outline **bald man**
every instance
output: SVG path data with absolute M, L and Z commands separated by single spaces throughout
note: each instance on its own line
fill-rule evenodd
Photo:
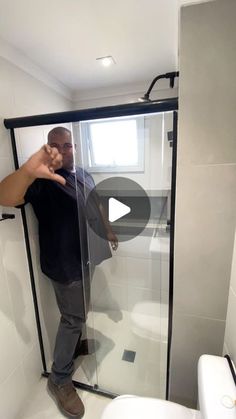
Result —
M 94 188 L 94 182 L 90 174 L 74 165 L 74 149 L 70 130 L 60 126 L 51 130 L 48 135 L 48 142 L 15 172 L 5 178 L 0 184 L 0 205 L 7 206 L 20 206 L 31 203 L 38 220 L 41 268 L 45 275 L 50 278 L 55 292 L 57 304 L 61 314 L 61 318 L 57 333 L 53 357 L 53 363 L 51 373 L 48 380 L 48 393 L 53 397 L 62 413 L 71 418 L 81 418 L 84 414 L 84 406 L 72 383 L 72 376 L 74 369 L 74 358 L 80 355 L 85 355 L 89 353 L 89 343 L 87 339 L 81 340 L 82 333 L 86 320 L 90 298 L 90 277 L 94 271 L 94 266 L 111 257 L 111 252 L 107 241 L 103 240 L 96 246 L 93 261 L 89 260 L 88 245 L 86 231 L 86 210 L 84 192 L 84 187 L 88 192 Z M 104 229 L 105 235 L 110 242 L 113 250 L 117 250 L 118 242 L 117 237 L 113 232 L 101 206 L 97 202 L 97 220 L 100 229 Z M 79 206 L 80 226 L 78 220 L 78 202 Z M 83 252 L 80 250 L 83 244 Z

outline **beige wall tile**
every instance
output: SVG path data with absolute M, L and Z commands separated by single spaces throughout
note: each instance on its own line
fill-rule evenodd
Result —
M 224 330 L 225 322 L 216 320 L 191 316 L 178 315 L 176 314 L 174 318 L 173 327 L 173 333 L 172 344 L 176 350 L 173 358 L 172 356 L 171 367 L 172 372 L 170 380 L 170 399 L 177 402 L 185 405 L 189 407 L 196 408 L 197 394 L 197 363 L 200 356 L 205 353 L 207 354 L 220 355 L 222 354 Z
M 236 362 L 236 296 L 231 287 L 229 295 L 228 307 L 226 324 L 225 335 L 225 344 L 228 350 L 229 355 L 231 356 L 234 362 Z
M 236 216 L 236 165 L 216 165 L 214 166 L 201 166 L 181 167 L 178 174 L 176 213 L 175 258 L 174 285 L 175 309 L 182 313 L 219 319 L 225 319 L 227 306 L 234 232 Z
M 232 258 L 231 273 L 231 278 L 230 285 L 234 293 L 236 294 L 236 232 L 235 230 L 234 245 Z
M 179 142 L 179 155 L 181 163 L 189 162 L 193 164 L 231 163 L 236 162 L 236 152 L 235 143 L 236 137 L 235 128 L 235 110 L 236 106 L 235 83 L 236 64 L 235 33 L 235 26 L 236 4 L 234 0 L 220 1 L 215 1 L 182 8 L 180 32 L 180 98 L 179 133 L 181 139 L 185 137 L 186 141 Z
M 236 58 L 235 41 L 236 29 L 235 25 L 236 5 L 235 0 L 215 1 L 191 5 L 181 8 L 180 33 L 180 70 L 178 147 L 175 249 L 173 337 L 171 351 L 171 400 L 176 400 L 190 405 L 195 403 L 197 394 L 196 369 L 198 357 L 203 353 L 221 354 L 223 347 L 224 321 L 226 313 L 235 224 L 236 204 L 235 196 L 236 174 L 235 119 L 236 97 L 235 82 Z

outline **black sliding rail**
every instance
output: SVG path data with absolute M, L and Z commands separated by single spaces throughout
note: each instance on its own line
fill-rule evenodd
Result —
M 178 108 L 178 98 L 175 97 L 148 102 L 138 102 L 127 104 L 80 110 L 71 111 L 47 114 L 38 115 L 16 118 L 4 119 L 4 124 L 7 129 L 14 128 L 18 128 L 32 126 L 44 125 L 62 123 L 83 121 L 93 119 L 111 118 L 114 117 L 134 115 L 158 112 L 172 111 Z

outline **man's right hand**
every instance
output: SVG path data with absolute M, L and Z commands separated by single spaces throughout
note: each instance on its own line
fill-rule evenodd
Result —
M 58 182 L 65 186 L 66 181 L 63 177 L 59 175 L 54 173 L 54 171 L 62 167 L 62 156 L 55 147 L 51 147 L 46 143 L 41 149 L 31 156 L 23 166 L 27 173 L 32 179 L 41 178 L 50 179 Z
M 30 185 L 38 178 L 44 178 L 56 181 L 65 186 L 66 182 L 65 179 L 61 176 L 53 172 L 61 167 L 62 167 L 62 157 L 56 148 L 52 148 L 47 144 L 34 154 L 17 170 L 4 178 L 0 183 L 0 205 L 7 206 L 17 206 L 23 204 L 25 194 Z

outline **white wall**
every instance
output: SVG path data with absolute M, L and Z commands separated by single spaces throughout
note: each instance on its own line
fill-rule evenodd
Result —
M 138 102 L 139 97 L 143 97 L 145 92 L 147 91 L 152 80 L 150 82 L 137 85 L 126 85 L 111 88 L 95 89 L 88 91 L 80 91 L 74 95 L 73 104 L 73 109 L 83 109 L 107 106 L 119 105 L 121 104 Z M 178 96 L 178 77 L 175 80 L 175 87 L 171 89 L 169 86 L 169 81 L 163 79 L 157 82 L 150 94 L 150 100 L 169 98 Z
M 227 304 L 236 213 L 236 161 L 235 128 L 236 90 L 235 78 L 236 70 L 236 52 L 235 48 L 236 30 L 235 22 L 236 10 L 236 0 L 218 0 L 208 3 L 182 7 L 180 26 L 180 66 L 179 121 L 177 164 L 176 227 L 175 236 L 174 299 L 173 335 L 171 353 L 170 399 L 191 406 L 195 406 L 197 395 L 197 360 L 202 353 L 222 355 Z
M 5 207 L 6 212 L 14 213 L 17 217 L 13 220 L 8 220 L 0 223 L 0 285 L 1 289 L 0 298 L 0 340 L 1 344 L 0 353 L 0 416 L 5 419 L 19 418 L 19 409 L 34 385 L 40 378 L 42 367 L 36 328 L 35 318 L 29 277 L 20 210 Z M 14 169 L 9 133 L 3 125 L 3 119 L 20 116 L 70 110 L 71 102 L 42 83 L 33 78 L 4 59 L 0 57 L 0 116 L 1 120 L 0 131 L 0 180 Z M 35 138 L 31 138 L 32 144 Z

